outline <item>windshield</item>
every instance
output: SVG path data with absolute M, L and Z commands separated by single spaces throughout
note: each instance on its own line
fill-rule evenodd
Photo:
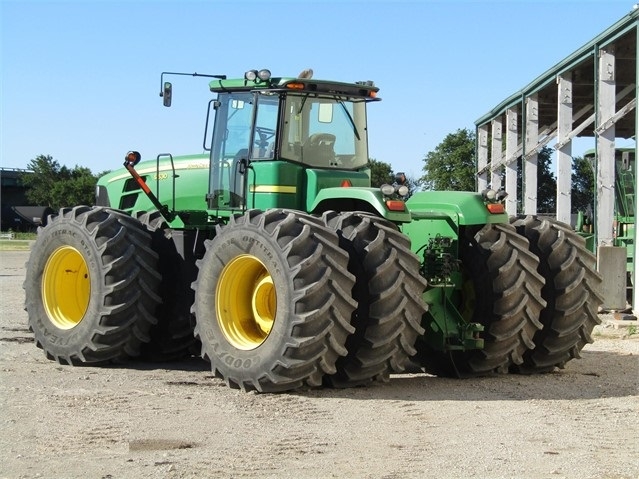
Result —
M 281 158 L 297 162 L 313 167 L 354 169 L 364 167 L 368 161 L 365 101 L 354 102 L 339 98 L 289 94 L 286 99 L 284 110 L 283 127 L 281 138 Z

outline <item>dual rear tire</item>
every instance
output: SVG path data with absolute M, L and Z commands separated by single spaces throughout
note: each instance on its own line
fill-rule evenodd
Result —
M 540 259 L 538 271 L 546 279 L 541 294 L 547 305 L 540 313 L 541 328 L 533 338 L 534 346 L 526 351 L 520 364 L 513 364 L 511 371 L 526 374 L 550 372 L 556 368 L 563 368 L 570 359 L 579 358 L 581 349 L 587 344 L 593 342 L 591 334 L 594 326 L 600 323 L 598 316 L 598 307 L 603 301 L 601 290 L 602 277 L 596 270 L 596 258 L 586 247 L 585 240 L 564 224 L 552 219 L 533 216 L 512 218 L 511 222 L 521 236 L 529 240 L 530 251 Z
M 601 276 L 596 272 L 594 255 L 586 249 L 584 239 L 565 225 L 552 219 L 530 216 L 511 219 L 511 225 L 487 225 L 480 228 L 467 228 L 460 246 L 460 257 L 465 278 L 462 299 L 458 307 L 470 321 L 484 325 L 485 347 L 480 350 L 461 352 L 436 352 L 423 341 L 418 341 L 417 360 L 427 372 L 447 377 L 463 377 L 509 372 L 527 374 L 551 372 L 556 368 L 563 368 L 570 359 L 579 357 L 579 353 L 586 344 L 592 342 L 591 332 L 598 322 L 597 311 L 602 299 L 600 292 Z
M 484 348 L 466 351 L 436 351 L 424 341 L 419 341 L 416 360 L 429 373 L 449 377 L 464 377 L 506 372 L 512 364 L 521 364 L 524 353 L 534 346 L 533 337 L 542 326 L 538 319 L 540 311 L 546 306 L 540 292 L 545 280 L 537 271 L 539 259 L 529 251 L 527 239 L 520 237 L 510 224 L 489 224 L 478 227 L 467 227 L 462 230 L 459 245 L 463 284 L 456 306 L 467 322 L 481 324 L 483 328 Z

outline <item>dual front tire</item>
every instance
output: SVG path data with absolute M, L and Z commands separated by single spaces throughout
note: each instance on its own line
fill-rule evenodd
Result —
M 233 387 L 262 391 L 282 391 L 304 386 L 350 386 L 388 377 L 391 372 L 400 372 L 413 352 L 413 342 L 422 331 L 419 320 L 425 308 L 420 296 L 426 284 L 419 275 L 419 260 L 410 251 L 409 242 L 391 223 L 367 214 L 329 214 L 322 218 L 286 210 L 250 211 L 231 219 L 227 225 L 218 227 L 214 239 L 205 242 L 206 252 L 197 262 L 198 272 L 191 294 L 181 293 L 179 260 L 160 214 L 143 214 L 135 218 L 116 210 L 81 206 L 62 210 L 40 231 L 29 261 L 25 283 L 26 307 L 37 343 L 50 358 L 67 364 L 102 363 L 140 356 L 164 359 L 181 356 L 193 348 L 193 331 L 202 344 L 202 355 L 210 361 L 214 372 Z M 192 311 L 185 311 L 187 301 L 193 304 Z M 197 320 L 194 330 L 191 312 Z
M 156 321 L 156 310 L 162 302 L 157 290 L 161 279 L 157 269 L 158 256 L 151 247 L 150 236 L 140 223 L 124 213 L 106 208 L 78 206 L 70 209 L 62 209 L 57 216 L 50 218 L 48 225 L 40 230 L 26 267 L 25 288 L 25 306 L 36 343 L 50 358 L 66 364 L 100 363 L 138 356 L 143 344 L 149 341 L 149 332 Z
M 214 373 L 232 387 L 263 392 L 275 392 L 306 386 L 320 386 L 324 375 L 336 373 L 336 360 L 347 353 L 345 346 L 346 339 L 354 330 L 350 323 L 356 304 L 350 295 L 356 278 L 347 270 L 348 256 L 339 246 L 337 235 L 315 217 L 285 210 L 251 211 L 231 219 L 227 225 L 218 228 L 215 238 L 206 242 L 206 253 L 198 263 L 199 271 L 197 280 L 194 284 L 195 296 L 194 312 L 196 319 L 195 333 L 202 343 L 202 355 L 210 361 Z
M 426 306 L 421 297 L 426 284 L 419 274 L 419 258 L 410 251 L 410 241 L 389 222 L 369 214 L 328 212 L 321 218 L 285 210 L 271 210 L 266 212 L 252 211 L 231 219 L 228 225 L 218 228 L 215 238 L 206 244 L 207 251 L 199 266 L 194 309 L 197 335 L 203 346 L 202 353 L 211 363 L 213 371 L 230 386 L 248 390 L 271 392 L 324 384 L 336 387 L 361 385 L 374 380 L 386 380 L 391 372 L 401 372 L 415 351 L 413 345 L 418 335 L 424 334 L 419 322 Z

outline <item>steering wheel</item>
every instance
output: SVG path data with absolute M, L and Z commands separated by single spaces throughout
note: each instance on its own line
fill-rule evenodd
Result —
M 275 136 L 275 130 L 270 128 L 255 126 L 255 132 L 259 135 L 259 139 L 255 139 L 255 144 L 261 147 L 267 146 L 269 139 Z

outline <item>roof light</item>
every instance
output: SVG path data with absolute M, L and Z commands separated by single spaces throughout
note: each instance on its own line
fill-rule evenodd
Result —
M 397 193 L 401 196 L 407 196 L 409 192 L 409 188 L 405 185 L 402 185 L 397 188 Z
M 271 78 L 271 74 L 270 70 L 266 69 L 262 69 L 257 72 L 257 77 L 262 81 L 266 81 L 270 79 Z
M 380 186 L 380 189 L 383 195 L 388 196 L 392 196 L 395 192 L 395 187 L 389 184 L 384 184 Z
M 352 182 L 348 179 L 343 179 L 341 182 L 341 187 L 350 187 L 352 186 Z
M 258 76 L 258 71 L 256 70 L 250 70 L 246 72 L 245 71 L 244 79 L 248 81 L 255 81 Z
M 311 79 L 313 75 L 313 69 L 309 68 L 307 69 L 306 69 L 301 72 L 300 73 L 297 78 L 302 79 Z
M 484 200 L 491 201 L 491 202 L 495 200 L 497 194 L 495 190 L 490 189 L 486 189 L 481 192 L 481 194 L 484 199 Z
M 292 89 L 296 89 L 301 90 L 305 88 L 305 87 L 304 83 L 289 83 L 285 85 L 287 86 L 285 87 Z

